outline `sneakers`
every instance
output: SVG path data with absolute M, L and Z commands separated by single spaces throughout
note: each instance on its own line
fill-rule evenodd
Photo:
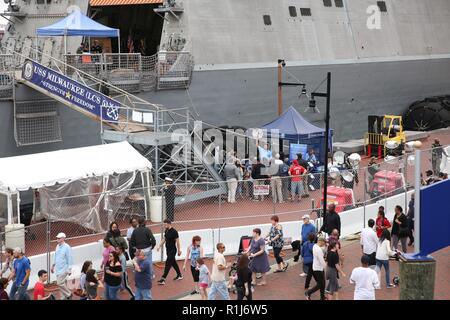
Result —
M 389 284 L 388 286 L 387 284 L 387 289 L 391 289 L 397 287 L 393 284 Z
M 306 290 L 304 294 L 306 299 L 307 300 L 311 300 L 311 298 L 307 291 Z
M 194 295 L 200 293 L 196 290 L 193 290 L 190 294 L 190 295 Z
M 164 278 L 163 278 L 159 280 L 158 283 L 160 285 L 165 285 L 166 283 Z
M 306 277 L 308 275 L 305 273 L 303 273 L 298 276 L 302 277 Z
M 184 279 L 183 278 L 183 276 L 181 275 L 178 275 L 172 280 L 176 281 Z
M 289 265 L 288 261 L 287 263 L 286 261 L 284 268 L 281 270 L 284 272 L 288 269 Z
M 276 273 L 279 273 L 285 271 L 282 269 L 277 269 L 272 272 Z

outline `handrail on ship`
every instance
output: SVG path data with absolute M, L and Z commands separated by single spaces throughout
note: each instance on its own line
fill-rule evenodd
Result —
M 35 58 L 39 56 L 39 55 L 44 56 L 49 59 L 50 64 L 50 68 L 54 69 L 68 77 L 66 70 L 70 69 L 74 71 L 74 74 L 78 74 L 76 81 L 82 81 L 83 84 L 89 87 L 100 85 L 107 87 L 111 90 L 120 94 L 111 97 L 120 104 L 121 108 L 127 110 L 127 115 L 131 108 L 131 110 L 143 111 L 144 109 L 139 108 L 135 105 L 152 107 L 147 111 L 155 111 L 159 113 L 167 113 L 174 123 L 170 124 L 162 125 L 162 127 L 170 125 L 178 125 L 173 116 L 172 114 L 184 117 L 187 115 L 176 112 L 174 112 L 170 109 L 164 108 L 159 105 L 149 102 L 126 91 L 117 87 L 112 84 L 74 67 L 56 58 L 38 50 L 33 47 L 28 47 L 30 50 L 30 56 L 26 56 L 21 53 L 5 47 L 1 48 L 16 57 L 20 57 L 21 61 L 18 65 L 14 65 L 14 70 L 21 69 L 24 60 L 28 59 L 34 62 L 39 63 Z M 125 102 L 117 101 L 117 99 L 122 97 L 124 97 L 131 105 L 127 105 Z M 160 125 L 157 120 L 155 123 L 155 131 L 159 131 L 158 125 Z M 125 128 L 127 128 L 129 124 L 129 117 L 126 117 L 126 124 Z M 178 108 L 173 111 L 184 110 L 188 110 L 187 106 L 186 108 Z M 92 84 L 88 84 L 83 80 L 89 80 L 93 82 Z M 103 119 L 99 119 L 103 127 L 103 122 L 108 122 Z M 134 124 L 138 124 L 140 123 L 132 122 Z M 12 61 L 15 63 L 17 60 Z

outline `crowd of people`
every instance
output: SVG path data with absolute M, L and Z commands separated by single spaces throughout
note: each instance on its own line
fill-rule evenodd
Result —
M 262 194 L 254 192 L 254 186 L 268 186 L 274 203 L 283 203 L 287 200 L 294 201 L 298 198 L 298 201 L 305 197 L 309 197 L 309 191 L 311 188 L 308 182 L 308 175 L 313 167 L 319 163 L 312 148 L 308 152 L 306 161 L 301 153 L 297 154 L 297 159 L 292 160 L 279 153 L 273 155 L 267 143 L 262 146 L 258 146 L 258 157 L 255 157 L 252 162 L 240 160 L 236 157 L 235 152 L 228 153 L 226 157 L 226 163 L 223 169 L 223 174 L 224 178 L 227 182 L 228 192 L 228 203 L 236 203 L 236 197 L 246 197 L 251 198 L 255 201 L 264 201 L 266 194 Z
M 282 225 L 278 216 L 274 215 L 271 219 L 271 226 L 269 232 L 263 236 L 260 228 L 254 228 L 251 241 L 248 246 L 241 251 L 232 273 L 233 265 L 225 259 L 225 244 L 217 243 L 211 270 L 207 266 L 201 237 L 196 235 L 186 249 L 186 256 L 180 269 L 176 259 L 182 252 L 178 231 L 173 227 L 170 218 L 164 221 L 164 235 L 158 245 L 152 232 L 146 225 L 144 217 L 131 219 L 125 238 L 121 234 L 118 224 L 113 221 L 103 241 L 103 249 L 100 270 L 94 270 L 92 261 L 85 261 L 82 266 L 78 287 L 75 291 L 68 288 L 67 281 L 73 270 L 73 256 L 71 247 L 65 242 L 66 236 L 63 232 L 58 234 L 54 258 L 50 272 L 55 275 L 58 288 L 58 299 L 72 299 L 74 293 L 82 300 L 118 300 L 120 290 L 128 293 L 129 299 L 144 300 L 152 300 L 152 284 L 155 277 L 153 270 L 152 252 L 154 248 L 158 251 L 165 247 L 166 257 L 164 273 L 156 283 L 161 286 L 165 285 L 171 269 L 175 271 L 174 281 L 183 280 L 183 272 L 189 264 L 194 288 L 190 294 L 200 294 L 201 299 L 215 300 L 218 295 L 222 299 L 230 299 L 230 291 L 235 288 L 238 300 L 246 299 L 251 300 L 256 287 L 267 285 L 267 273 L 271 270 L 268 251 L 268 247 L 272 249 L 276 263 L 273 273 L 285 272 L 290 264 L 282 258 L 281 251 L 286 246 Z M 340 242 L 341 222 L 335 206 L 330 204 L 321 227 L 317 229 L 307 214 L 302 217 L 303 222 L 299 240 L 293 242 L 294 261 L 302 260 L 301 277 L 305 278 L 304 287 L 306 299 L 310 299 L 319 290 L 321 300 L 339 299 L 340 279 L 347 277 L 344 268 L 344 256 Z M 385 216 L 384 208 L 380 205 L 376 220 L 368 220 L 367 227 L 362 230 L 360 243 L 362 248 L 361 266 L 352 270 L 349 279 L 355 286 L 354 299 L 375 299 L 375 289 L 380 288 L 380 277 L 383 267 L 385 272 L 386 288 L 392 288 L 396 285 L 391 283 L 389 261 L 400 252 L 407 252 L 407 240 L 410 236 L 410 246 L 414 241 L 412 237 L 414 214 L 414 198 L 412 196 L 406 216 L 401 206 L 396 206 L 393 220 L 389 221 Z M 31 270 L 30 261 L 20 248 L 11 249 L 7 248 L 5 252 L 6 261 L 1 271 L 1 276 L 10 273 L 7 277 L 0 277 L 0 299 L 27 300 L 31 298 L 27 292 Z M 50 293 L 44 288 L 49 276 L 46 270 L 38 270 L 38 279 L 31 297 L 36 300 L 56 299 L 56 292 Z M 134 291 L 130 288 L 127 270 L 130 266 L 134 275 Z M 12 285 L 8 296 L 5 290 L 11 280 Z M 103 297 L 98 292 L 99 288 L 103 289 Z M 400 242 L 401 250 L 396 249 Z

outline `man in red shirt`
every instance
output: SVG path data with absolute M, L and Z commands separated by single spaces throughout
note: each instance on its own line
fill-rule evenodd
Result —
M 48 277 L 48 273 L 44 270 L 40 270 L 38 273 L 39 280 L 38 281 L 35 285 L 34 290 L 34 300 L 48 300 L 51 296 L 51 294 L 46 296 L 45 293 L 44 283 L 47 281 Z
M 306 169 L 299 165 L 298 161 L 297 160 L 293 160 L 291 168 L 289 170 L 289 175 L 292 176 L 291 181 L 291 194 L 292 198 L 291 201 L 295 201 L 295 196 L 298 189 L 299 201 L 300 203 L 302 194 L 304 193 L 302 181 L 302 176 L 306 173 Z

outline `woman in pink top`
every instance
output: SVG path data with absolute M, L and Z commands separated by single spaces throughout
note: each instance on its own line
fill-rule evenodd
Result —
M 103 256 L 102 264 L 101 265 L 101 270 L 108 262 L 110 253 L 115 251 L 115 248 L 113 247 L 109 238 L 104 238 L 103 243 L 104 248 L 102 256 Z

